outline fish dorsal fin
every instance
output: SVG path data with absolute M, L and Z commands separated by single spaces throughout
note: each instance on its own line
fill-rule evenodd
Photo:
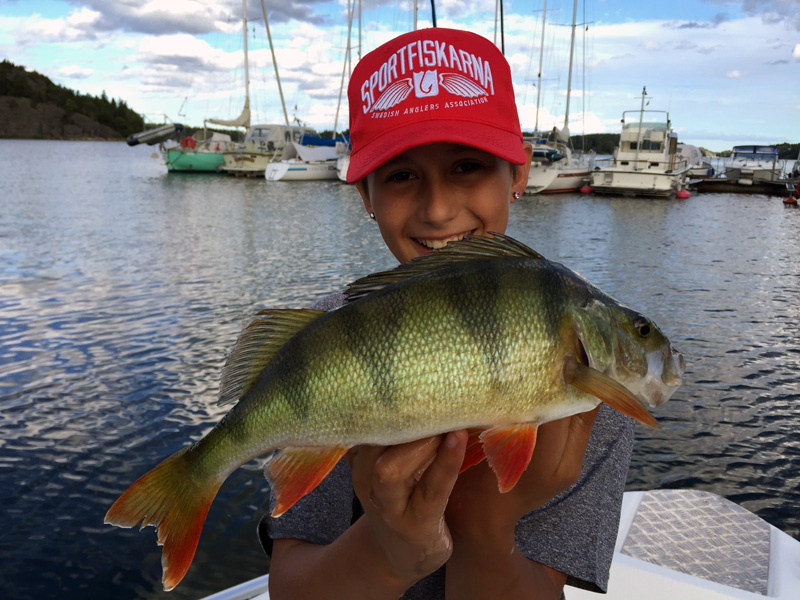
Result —
M 222 372 L 218 402 L 220 406 L 237 402 L 252 389 L 262 371 L 289 339 L 324 312 L 310 309 L 268 309 L 258 313 L 259 318 L 250 323 L 241 334 L 227 360 Z
M 377 291 L 420 275 L 457 264 L 491 260 L 500 260 L 526 258 L 544 260 L 543 256 L 513 238 L 498 233 L 490 232 L 494 237 L 475 235 L 469 235 L 462 240 L 450 243 L 429 255 L 418 257 L 391 270 L 368 275 L 350 284 L 345 291 L 348 301 L 351 302 Z

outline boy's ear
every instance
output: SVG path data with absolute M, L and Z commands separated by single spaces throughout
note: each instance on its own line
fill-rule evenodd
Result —
M 373 213 L 372 207 L 367 188 L 365 184 L 365 180 L 360 180 L 354 184 L 358 191 L 361 196 L 363 203 L 367 213 L 369 214 Z
M 515 171 L 514 183 L 515 189 L 520 189 L 524 190 L 525 186 L 527 185 L 529 172 L 531 164 L 533 147 L 530 142 L 524 141 L 523 144 L 523 149 L 526 155 L 526 161 L 523 165 L 518 165 Z

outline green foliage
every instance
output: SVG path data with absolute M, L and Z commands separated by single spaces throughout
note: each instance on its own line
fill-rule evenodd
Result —
M 67 118 L 77 113 L 84 115 L 114 130 L 123 138 L 144 129 L 144 121 L 140 115 L 126 105 L 124 100 L 109 99 L 104 90 L 100 97 L 78 93 L 68 88 L 55 84 L 47 77 L 35 72 L 30 72 L 4 59 L 0 64 L 0 95 L 7 96 L 29 98 L 33 107 L 41 103 L 53 104 L 65 110 Z
M 800 143 L 791 144 L 789 143 L 782 143 L 777 145 L 780 159 L 795 160 L 800 156 Z

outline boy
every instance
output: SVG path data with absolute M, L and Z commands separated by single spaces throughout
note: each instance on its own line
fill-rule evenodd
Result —
M 566 582 L 604 592 L 619 518 L 619 508 L 631 452 L 633 425 L 629 418 L 602 406 L 596 410 L 540 426 L 532 462 L 514 490 L 500 495 L 495 477 L 484 462 L 457 476 L 467 446 L 465 430 L 392 447 L 360 446 L 351 451 L 320 486 L 278 519 L 266 518 L 263 524 L 273 543 L 270 573 L 271 598 L 559 598 Z M 524 192 L 531 158 L 531 145 L 522 141 L 509 66 L 493 43 L 469 32 L 434 28 L 403 34 L 365 56 L 353 72 L 349 88 L 352 149 L 347 180 L 357 186 L 368 214 L 376 220 L 385 243 L 401 263 L 471 234 L 485 235 L 506 230 L 510 206 Z M 344 301 L 341 294 L 329 297 L 314 308 L 334 309 Z

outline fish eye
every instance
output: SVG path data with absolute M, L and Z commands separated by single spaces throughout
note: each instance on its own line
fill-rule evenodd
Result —
M 634 321 L 634 326 L 640 336 L 644 338 L 648 336 L 651 332 L 651 326 L 649 321 L 641 317 Z

